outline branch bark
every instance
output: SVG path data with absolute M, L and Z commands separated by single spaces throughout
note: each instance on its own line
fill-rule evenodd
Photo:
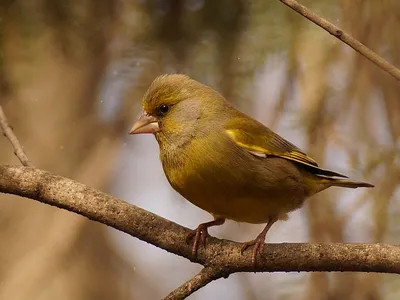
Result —
M 0 165 L 0 192 L 17 195 L 28 198 L 76 213 L 95 221 L 100 222 L 160 248 L 202 265 L 207 268 L 218 270 L 216 277 L 210 276 L 208 282 L 222 276 L 227 277 L 232 273 L 241 272 L 288 272 L 311 271 L 349 271 L 395 273 L 400 275 L 400 246 L 377 244 L 318 244 L 296 243 L 266 244 L 256 266 L 253 266 L 250 253 L 240 254 L 241 244 L 235 242 L 209 237 L 205 248 L 201 246 L 196 257 L 192 256 L 191 245 L 185 243 L 185 239 L 190 230 L 175 223 L 107 194 L 69 179 L 30 167 Z M 187 284 L 181 289 L 197 289 L 201 286 L 199 282 L 195 284 Z
M 294 0 L 278 0 L 283 3 L 298 13 L 323 29 L 340 40 L 348 45 L 382 69 L 391 75 L 395 78 L 400 81 L 400 69 L 397 68 L 363 44 L 353 37 L 336 26 L 324 19 L 314 14 L 313 12 L 303 5 Z
M 165 300 L 177 300 L 184 299 L 210 282 L 223 277 L 224 272 L 220 268 L 205 267 L 196 275 L 188 281 L 178 288 L 171 292 L 168 296 L 163 299 Z

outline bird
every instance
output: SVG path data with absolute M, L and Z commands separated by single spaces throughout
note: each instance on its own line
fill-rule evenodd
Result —
M 142 113 L 132 126 L 129 134 L 153 134 L 159 146 L 161 165 L 168 181 L 175 191 L 196 206 L 213 215 L 213 221 L 202 223 L 188 235 L 186 240 L 189 244 L 193 240 L 192 254 L 196 256 L 200 242 L 205 245 L 209 227 L 223 225 L 226 219 L 254 224 L 267 224 L 256 238 L 242 244 L 241 255 L 252 246 L 251 261 L 256 264 L 257 256 L 263 249 L 267 232 L 276 221 L 288 219 L 288 213 L 301 207 L 307 198 L 330 187 L 356 188 L 361 187 L 375 187 L 371 184 L 348 179 L 345 175 L 321 168 L 318 163 L 296 146 L 256 120 L 234 108 L 218 91 L 184 74 L 164 74 L 155 78 L 143 96 Z

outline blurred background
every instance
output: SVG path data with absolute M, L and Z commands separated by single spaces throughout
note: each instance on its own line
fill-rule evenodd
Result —
M 306 151 L 325 167 L 376 184 L 376 189 L 343 190 L 332 189 L 312 198 L 287 221 L 273 225 L 266 242 L 358 242 L 399 244 L 400 238 L 400 117 L 400 83 L 342 43 L 277 1 L 253 0 L 69 0 L 1 0 L 0 5 L 0 103 L 32 162 L 39 167 L 100 189 L 185 226 L 195 228 L 199 223 L 210 220 L 210 216 L 183 199 L 167 184 L 158 159 L 158 146 L 152 136 L 127 136 L 128 131 L 140 112 L 141 98 L 151 81 L 161 73 L 183 72 L 217 89 L 237 107 L 265 124 Z M 160 299 L 200 270 L 200 266 L 82 217 L 26 199 L 0 195 L 0 299 L 61 299 Z M 387 300 L 400 298 L 400 280 L 399 276 L 355 273 L 277 273 L 273 274 L 233 274 L 228 279 L 215 281 L 193 295 L 189 299 L 322 299 Z M 396 0 L 302 0 L 303 4 L 347 31 L 398 67 L 400 62 L 400 2 Z M 229 222 L 223 226 L 211 230 L 211 235 L 245 242 L 255 237 L 263 226 Z M 0 163 L 19 164 L 6 138 L 0 138 Z

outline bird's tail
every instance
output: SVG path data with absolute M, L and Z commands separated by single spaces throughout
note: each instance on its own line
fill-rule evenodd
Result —
M 368 187 L 372 188 L 374 185 L 364 182 L 351 180 L 345 179 L 329 179 L 331 186 L 335 186 L 349 188 Z
M 308 178 L 309 182 L 309 186 L 312 186 L 310 193 L 312 195 L 323 190 L 332 186 L 351 188 L 365 187 L 370 188 L 374 187 L 374 185 L 364 182 L 348 179 L 348 177 L 339 173 L 327 170 L 314 166 L 307 166 L 308 170 L 307 174 L 311 173 L 313 177 Z

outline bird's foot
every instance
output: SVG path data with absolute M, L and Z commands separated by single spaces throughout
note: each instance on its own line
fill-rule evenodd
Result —
M 197 257 L 197 252 L 200 241 L 203 245 L 205 248 L 206 240 L 206 239 L 208 235 L 208 231 L 207 228 L 209 227 L 204 224 L 200 224 L 197 228 L 189 233 L 186 238 L 186 243 L 189 243 L 194 237 L 194 244 L 193 242 L 192 252 L 193 256 Z
M 257 255 L 258 253 L 263 251 L 265 243 L 265 238 L 267 233 L 271 227 L 278 219 L 276 216 L 270 218 L 267 224 L 261 233 L 258 235 L 256 239 L 243 243 L 243 245 L 241 249 L 241 253 L 242 255 L 245 250 L 251 246 L 254 246 L 252 254 L 252 260 L 253 266 L 256 266 L 257 259 Z
M 252 262 L 254 266 L 256 265 L 257 261 L 257 254 L 260 252 L 262 252 L 265 244 L 265 235 L 261 234 L 255 239 L 244 243 L 243 244 L 241 249 L 241 253 L 243 256 L 244 251 L 246 251 L 249 247 L 253 246 L 252 257 Z
M 225 220 L 224 218 L 218 217 L 212 221 L 200 224 L 195 230 L 189 233 L 186 239 L 186 242 L 189 243 L 191 239 L 195 238 L 194 239 L 194 243 L 192 249 L 192 253 L 196 258 L 198 247 L 200 242 L 205 246 L 207 235 L 208 237 L 208 228 L 214 226 L 218 226 L 224 224 Z

